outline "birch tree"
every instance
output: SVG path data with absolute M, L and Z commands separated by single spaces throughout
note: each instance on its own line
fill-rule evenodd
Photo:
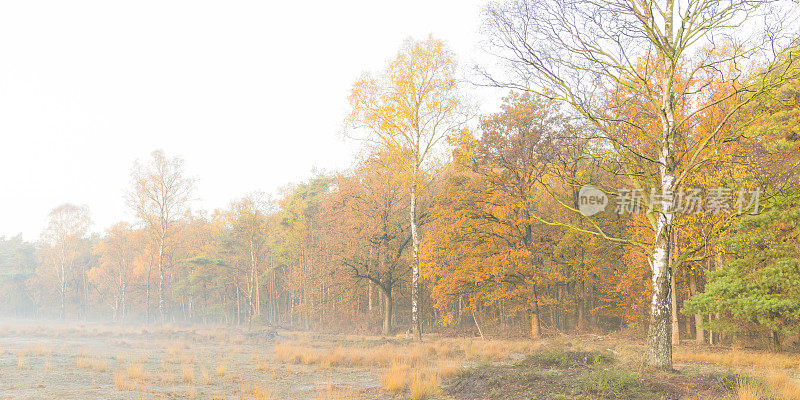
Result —
M 137 162 L 133 167 L 131 188 L 127 195 L 127 202 L 138 218 L 148 231 L 151 238 L 158 249 L 157 262 L 159 273 L 159 312 L 162 324 L 166 318 L 166 310 L 164 293 L 165 273 L 164 258 L 166 249 L 173 238 L 176 222 L 185 215 L 194 187 L 194 179 L 184 176 L 183 165 L 183 160 L 179 158 L 168 158 L 161 149 L 151 153 L 151 159 L 149 165 L 143 165 Z
M 262 193 L 253 193 L 231 204 L 230 209 L 226 214 L 226 220 L 231 230 L 231 240 L 238 257 L 243 259 L 248 268 L 247 275 L 246 296 L 248 304 L 248 325 L 252 327 L 253 317 L 258 315 L 260 294 L 259 289 L 260 266 L 263 266 L 268 253 L 268 217 L 271 212 L 268 202 Z
M 418 202 L 419 191 L 424 183 L 426 174 L 437 164 L 437 152 L 441 150 L 446 138 L 462 126 L 459 110 L 462 104 L 458 96 L 455 78 L 456 63 L 453 55 L 442 41 L 430 38 L 422 42 L 406 41 L 395 60 L 391 62 L 383 74 L 376 77 L 366 75 L 355 83 L 349 98 L 351 111 L 347 121 L 354 128 L 360 128 L 368 133 L 363 139 L 376 147 L 378 151 L 388 154 L 397 159 L 400 166 L 399 177 L 404 183 L 409 193 L 408 216 L 411 228 L 412 266 L 411 288 L 412 328 L 417 338 L 421 340 L 419 263 L 420 231 L 419 227 Z
M 49 214 L 47 227 L 42 235 L 44 261 L 50 264 L 55 269 L 58 281 L 60 300 L 60 318 L 64 319 L 66 315 L 66 297 L 68 281 L 76 266 L 76 262 L 80 258 L 82 246 L 81 242 L 85 237 L 91 222 L 88 208 L 69 204 L 64 204 L 52 210 Z
M 561 101 L 591 124 L 593 134 L 609 151 L 603 155 L 618 162 L 620 172 L 643 194 L 645 204 L 651 204 L 650 193 L 677 194 L 690 173 L 715 153 L 711 151 L 737 139 L 739 133 L 726 129 L 742 107 L 775 85 L 776 79 L 791 69 L 786 64 L 794 62 L 796 54 L 779 52 L 787 43 L 780 34 L 790 12 L 780 12 L 780 2 L 751 0 L 614 0 L 597 2 L 580 0 L 514 0 L 490 6 L 487 14 L 490 48 L 507 66 L 506 75 L 483 71 L 492 84 L 534 92 Z M 649 211 L 647 218 L 653 232 L 650 238 L 613 238 L 597 226 L 586 233 L 636 245 L 646 254 L 652 273 L 652 297 L 645 359 L 648 365 L 663 369 L 672 369 L 670 279 L 670 243 L 674 221 L 674 210 Z M 718 107 L 721 112 L 712 129 L 701 135 L 692 128 L 708 108 Z M 636 118 L 627 118 L 628 105 L 636 101 L 645 105 Z M 749 68 L 757 62 L 763 69 L 758 73 Z
M 107 230 L 105 238 L 95 246 L 95 251 L 100 257 L 100 262 L 98 266 L 90 270 L 90 278 L 101 290 L 104 295 L 110 292 L 113 296 L 113 320 L 124 324 L 129 306 L 129 291 L 128 287 L 135 260 L 143 251 L 138 247 L 141 243 L 141 232 L 133 229 L 128 223 L 121 222 L 116 224 Z

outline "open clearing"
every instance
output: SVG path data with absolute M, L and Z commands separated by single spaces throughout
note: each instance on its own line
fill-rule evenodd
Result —
M 166 399 L 181 398 L 214 399 L 579 399 L 591 398 L 646 399 L 800 398 L 800 391 L 793 379 L 800 365 L 800 357 L 716 351 L 706 352 L 684 347 L 677 349 L 678 370 L 673 373 L 645 372 L 639 368 L 642 345 L 616 338 L 599 336 L 563 337 L 534 342 L 428 337 L 420 344 L 404 337 L 390 338 L 244 330 L 225 328 L 130 327 L 124 328 L 90 325 L 16 325 L 0 326 L 0 398 L 27 399 Z M 758 380 L 748 378 L 754 370 L 766 378 Z M 744 397 L 749 389 L 757 397 Z

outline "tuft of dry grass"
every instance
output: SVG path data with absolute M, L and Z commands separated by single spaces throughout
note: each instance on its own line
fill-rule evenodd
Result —
M 409 394 L 413 400 L 426 400 L 434 397 L 438 395 L 440 391 L 440 378 L 435 374 L 424 374 L 420 372 L 414 374 L 411 378 L 409 386 Z
M 349 393 L 345 390 L 335 387 L 329 380 L 326 385 L 322 388 L 318 388 L 315 393 L 314 400 L 346 400 L 354 398 L 361 398 L 357 394 Z
M 182 364 L 181 372 L 181 376 L 184 383 L 192 383 L 194 379 L 194 374 L 195 370 L 193 365 L 189 364 Z
M 27 352 L 35 356 L 41 356 L 48 355 L 53 353 L 53 348 L 49 346 L 39 343 L 35 343 L 27 346 Z
M 384 375 L 381 382 L 384 389 L 392 393 L 398 394 L 403 392 L 405 389 L 409 380 L 410 366 L 406 364 L 393 364 Z
M 225 360 L 221 360 L 217 365 L 214 372 L 217 377 L 224 377 L 227 371 L 227 364 Z
M 455 375 L 455 374 L 459 372 L 461 368 L 459 366 L 452 364 L 439 364 L 436 369 L 436 374 L 440 377 L 445 379 Z
M 212 381 L 211 375 L 208 370 L 204 367 L 201 367 L 200 370 L 204 385 L 211 385 Z
M 97 372 L 102 372 L 106 371 L 107 367 L 107 361 L 96 357 L 92 357 L 81 355 L 76 356 L 76 364 L 78 368 L 90 370 Z
M 130 379 L 127 372 L 123 370 L 115 371 L 113 375 L 113 381 L 115 390 L 120 391 L 134 391 L 138 389 L 138 385 L 136 380 Z
M 28 363 L 26 359 L 25 354 L 23 351 L 19 351 L 18 354 L 18 364 L 17 362 L 18 369 L 27 369 L 28 365 Z
M 789 373 L 785 370 L 769 370 L 762 374 L 763 379 L 768 385 L 771 392 L 770 397 L 788 400 L 800 400 L 800 383 L 793 381 Z
M 242 388 L 236 395 L 237 400 L 272 400 L 273 398 L 271 391 L 269 389 L 256 385 L 255 386 Z
M 761 395 L 762 389 L 756 384 L 751 380 L 739 380 L 737 383 L 737 396 L 738 400 L 763 400 Z
M 132 362 L 128 364 L 126 371 L 126 376 L 128 379 L 139 380 L 139 381 L 144 380 L 146 376 L 143 364 Z
M 800 400 L 800 383 L 794 381 L 787 370 L 761 370 L 759 373 L 753 372 L 750 377 L 738 377 L 736 383 L 736 395 L 738 399 L 743 400 L 779 399 L 784 400 Z

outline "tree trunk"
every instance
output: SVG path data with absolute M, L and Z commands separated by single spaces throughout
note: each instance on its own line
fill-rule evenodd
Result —
M 538 312 L 534 313 L 531 313 L 531 338 L 535 340 L 539 340 L 541 337 L 541 332 L 539 316 Z
M 671 308 L 669 254 L 668 242 L 669 238 L 669 228 L 665 222 L 663 217 L 659 217 L 659 221 L 656 233 L 655 244 L 655 250 L 652 257 L 653 273 L 652 281 L 653 289 L 651 305 L 651 315 L 647 340 L 646 363 L 650 366 L 669 371 L 672 367 L 671 325 Z
M 120 271 L 120 284 L 121 288 L 120 297 L 120 321 L 124 326 L 126 314 L 126 283 L 124 261 Z
M 704 337 L 703 318 L 701 314 L 694 314 L 695 328 L 695 340 L 697 344 L 704 344 Z M 697 288 L 696 277 L 694 273 L 690 273 L 689 280 L 691 296 L 697 295 Z
M 65 319 L 66 290 L 66 274 L 64 264 L 63 266 L 63 262 L 60 267 L 61 272 L 60 281 L 61 306 L 60 317 L 62 320 Z
M 576 328 L 578 332 L 586 332 L 588 329 L 588 323 L 586 315 L 586 306 L 587 302 L 586 297 L 585 281 L 581 281 L 580 285 L 581 287 L 580 292 L 577 297 L 578 298 L 577 311 L 576 320 L 577 318 L 577 324 Z
M 541 338 L 541 324 L 539 316 L 540 312 L 538 304 L 538 296 L 534 287 L 533 294 L 533 304 L 531 310 L 531 339 L 537 340 Z
M 672 335 L 672 343 L 674 347 L 680 344 L 679 321 L 677 311 L 677 300 L 675 271 L 669 275 L 671 275 L 670 284 L 671 303 Z
M 417 340 L 422 340 L 422 330 L 420 318 L 419 271 L 419 240 L 416 216 L 416 185 L 414 182 L 411 187 L 409 216 L 410 220 L 413 256 L 412 267 L 412 297 L 411 301 L 412 315 L 412 327 Z M 415 173 L 414 178 L 417 178 Z
M 373 284 L 371 281 L 367 281 L 367 290 L 368 310 L 371 315 L 371 312 L 373 308 Z
M 146 322 L 148 325 L 151 321 L 150 314 L 150 292 L 151 280 L 152 260 L 152 256 L 151 254 L 147 272 L 146 293 Z
M 672 214 L 659 212 L 655 216 L 655 233 L 653 251 L 651 259 L 652 269 L 652 294 L 650 323 L 648 328 L 647 347 L 645 359 L 648 366 L 666 370 L 672 370 L 672 357 L 671 290 L 670 246 Z M 672 157 L 670 144 L 665 144 L 660 158 L 663 163 L 661 167 L 662 189 L 665 193 L 674 189 L 674 161 Z
M 255 253 L 254 244 L 252 240 L 250 242 L 250 271 L 248 285 L 248 329 L 252 329 L 253 317 L 255 313 L 255 306 L 253 301 L 255 296 L 255 272 L 256 268 Z
M 477 304 L 472 307 L 472 314 L 473 320 L 481 338 L 485 340 L 485 337 L 476 316 L 475 309 L 477 308 Z
M 166 320 L 165 306 L 164 293 L 164 280 L 165 276 L 163 263 L 164 249 L 164 243 L 165 239 L 163 234 L 159 243 L 159 262 L 158 264 L 160 276 L 159 283 L 159 306 L 160 322 L 163 324 Z
M 382 291 L 384 300 L 383 303 L 383 317 L 382 334 L 386 336 L 391 335 L 392 329 L 392 323 L 393 305 L 391 291 L 390 289 L 383 289 Z
M 85 264 L 82 264 L 81 269 L 81 279 L 82 283 L 81 300 L 81 310 L 82 318 L 85 322 L 87 320 L 88 304 L 87 306 L 88 300 L 88 289 L 86 268 Z

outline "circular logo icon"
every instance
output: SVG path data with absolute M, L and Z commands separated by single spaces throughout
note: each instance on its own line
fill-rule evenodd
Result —
M 588 217 L 603 211 L 608 203 L 608 198 L 606 194 L 599 189 L 587 184 L 581 187 L 578 194 L 578 208 L 581 214 Z

